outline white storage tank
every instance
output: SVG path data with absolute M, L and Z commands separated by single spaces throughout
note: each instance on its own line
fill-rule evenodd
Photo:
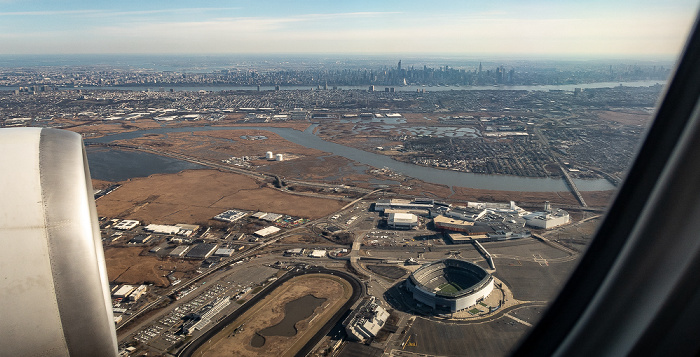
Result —
M 278 154 L 275 156 L 275 160 L 277 161 L 281 161 L 285 160 L 283 158 L 283 154 Z
M 266 159 L 268 160 L 272 160 L 274 159 L 273 152 L 269 151 L 267 151 L 266 154 Z

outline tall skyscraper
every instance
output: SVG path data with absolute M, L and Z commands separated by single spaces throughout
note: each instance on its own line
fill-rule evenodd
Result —
M 398 65 L 398 67 L 397 67 L 400 72 L 401 70 L 401 60 L 399 60 Z

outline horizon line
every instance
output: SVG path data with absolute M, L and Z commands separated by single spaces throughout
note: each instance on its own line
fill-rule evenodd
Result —
M 344 52 L 336 53 L 314 52 L 240 52 L 182 53 L 157 52 L 155 53 L 139 52 L 105 53 L 0 53 L 0 56 L 152 56 L 156 57 L 173 56 L 187 56 L 200 57 L 209 56 L 222 57 L 229 56 L 233 57 L 240 56 L 269 57 L 287 56 L 334 57 L 394 57 L 398 59 L 419 57 L 432 59 L 443 58 L 457 58 L 490 60 L 489 58 L 499 59 L 524 60 L 533 58 L 540 59 L 555 59 L 578 60 L 586 61 L 599 59 L 604 60 L 625 60 L 646 59 L 675 61 L 681 54 L 577 54 L 563 53 L 559 54 L 545 53 L 515 53 L 511 54 L 499 53 L 425 53 L 421 52 L 413 53 L 395 53 L 391 52 L 377 53 Z

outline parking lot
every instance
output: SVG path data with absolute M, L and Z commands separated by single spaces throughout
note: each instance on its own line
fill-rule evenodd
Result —
M 235 301 L 247 299 L 248 294 L 251 294 L 254 287 L 259 285 L 277 273 L 278 270 L 265 266 L 261 262 L 253 265 L 235 265 L 228 271 L 220 276 L 218 280 L 207 285 L 201 284 L 182 298 L 182 302 L 173 304 L 171 310 L 151 323 L 140 329 L 124 342 L 131 340 L 148 345 L 152 350 L 162 353 L 171 349 L 179 343 L 185 340 L 186 336 L 179 333 L 185 317 L 190 314 L 199 312 L 207 305 L 221 299 L 232 299 L 231 303 L 214 317 L 213 322 L 229 314 L 241 305 Z M 199 331 L 195 331 L 194 338 L 198 335 Z
M 409 329 L 402 337 L 396 349 L 410 352 L 444 356 L 505 356 L 525 333 L 529 327 L 504 316 L 489 323 L 469 324 L 465 325 L 437 322 L 418 317 Z

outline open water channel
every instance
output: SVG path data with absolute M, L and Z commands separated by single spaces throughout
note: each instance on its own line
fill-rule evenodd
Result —
M 221 130 L 263 130 L 272 132 L 293 143 L 341 156 L 359 163 L 378 168 L 388 168 L 398 173 L 430 183 L 462 187 L 505 191 L 554 192 L 569 191 L 563 179 L 543 178 L 533 178 L 503 175 L 490 175 L 444 170 L 401 162 L 384 155 L 369 152 L 326 141 L 313 134 L 313 125 L 303 132 L 289 128 L 261 127 L 252 126 L 238 127 L 216 126 L 207 126 L 203 127 L 184 127 L 174 128 L 168 127 L 115 134 L 85 141 L 90 142 L 107 143 L 117 140 L 133 139 L 148 134 L 165 134 L 173 132 L 187 132 Z M 190 168 L 201 168 L 201 166 L 155 155 L 135 153 L 126 154 L 121 150 L 106 150 L 106 152 L 97 152 L 92 148 L 88 149 L 88 157 L 93 178 L 119 181 L 131 177 L 147 176 L 154 173 L 163 173 L 176 172 Z M 578 178 L 575 182 L 580 191 L 601 191 L 610 190 L 615 187 L 605 179 L 582 180 Z

